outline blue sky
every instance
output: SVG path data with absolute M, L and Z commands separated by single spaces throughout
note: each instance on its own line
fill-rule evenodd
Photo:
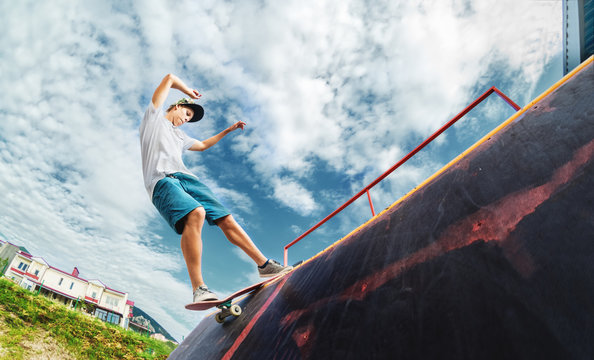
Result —
M 248 123 L 245 132 L 236 131 L 207 152 L 186 154 L 186 165 L 215 191 L 267 256 L 282 260 L 282 247 L 350 198 L 494 84 L 522 107 L 561 78 L 561 1 L 516 0 L 488 1 L 374 1 L 372 5 L 363 0 L 258 2 L 202 1 L 1 2 L 0 7 L 0 188 L 0 231 L 4 239 L 26 247 L 34 254 L 67 271 L 77 265 L 83 278 L 98 278 L 115 289 L 129 292 L 131 298 L 181 341 L 205 315 L 182 308 L 191 298 L 191 289 L 176 234 L 162 220 L 148 198 L 142 182 L 138 126 L 154 89 L 165 74 L 172 72 L 203 94 L 201 103 L 207 111 L 203 122 L 183 125 L 184 131 L 199 139 L 207 138 L 240 119 Z M 378 213 L 514 113 L 503 101 L 494 96 L 371 192 Z M 218 228 L 205 227 L 203 269 L 208 285 L 222 296 L 256 281 L 255 265 L 225 240 Z M 290 262 L 311 257 L 371 217 L 365 198 L 360 200 L 289 251 Z M 176 101 L 182 94 L 173 90 L 168 101 Z

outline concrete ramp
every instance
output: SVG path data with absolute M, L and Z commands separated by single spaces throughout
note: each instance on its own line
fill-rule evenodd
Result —
M 554 86 L 547 95 L 536 100 L 483 140 L 391 207 L 297 269 L 289 275 L 241 301 L 244 312 L 240 317 L 220 325 L 211 316 L 203 320 L 171 355 L 171 359 L 537 359 L 594 359 L 594 70 L 591 59 Z

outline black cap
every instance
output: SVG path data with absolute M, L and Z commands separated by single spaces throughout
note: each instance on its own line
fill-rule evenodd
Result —
M 194 103 L 192 99 L 184 98 L 182 98 L 174 104 L 172 105 L 180 105 L 188 107 L 192 109 L 194 113 L 192 119 L 188 121 L 190 122 L 196 122 L 200 120 L 201 120 L 204 115 L 204 110 L 202 106 Z

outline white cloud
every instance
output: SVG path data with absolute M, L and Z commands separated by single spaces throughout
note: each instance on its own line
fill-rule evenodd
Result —
M 178 336 L 191 328 L 191 321 L 181 326 L 179 320 L 172 320 L 172 313 L 182 314 L 183 299 L 190 299 L 190 288 L 169 274 L 185 269 L 181 255 L 164 250 L 158 243 L 159 239 L 143 228 L 156 215 L 142 185 L 136 124 L 138 119 L 130 119 L 130 112 L 138 117 L 137 93 L 132 96 L 126 90 L 142 88 L 143 81 L 135 60 L 130 51 L 136 49 L 130 39 L 133 35 L 121 27 L 130 27 L 129 17 L 120 14 L 115 19 L 116 28 L 109 20 L 110 7 L 90 9 L 66 3 L 62 6 L 47 3 L 34 6 L 11 6 L 2 17 L 7 36 L 0 40 L 2 48 L 14 50 L 3 55 L 1 88 L 4 96 L 0 110 L 0 144 L 2 151 L 0 191 L 5 194 L 0 201 L 2 212 L 2 231 L 10 240 L 27 246 L 33 254 L 46 257 L 50 264 L 66 270 L 77 265 L 84 277 L 99 278 L 112 287 L 130 292 L 132 300 L 159 319 Z M 159 289 L 168 288 L 178 304 L 173 307 L 155 299 Z
M 213 71 L 225 85 L 242 87 L 249 96 L 242 101 L 258 108 L 258 118 L 253 121 L 253 137 L 243 140 L 243 148 L 251 150 L 248 157 L 259 173 L 263 174 L 278 189 L 278 173 L 295 180 L 309 176 L 313 159 L 321 159 L 337 171 L 355 174 L 365 171 L 377 172 L 385 169 L 379 149 L 391 148 L 390 152 L 400 154 L 402 141 L 412 135 L 427 135 L 447 120 L 448 116 L 466 105 L 478 80 L 488 76 L 494 65 L 505 64 L 510 72 L 519 72 L 512 90 L 516 93 L 528 93 L 546 64 L 560 49 L 560 40 L 556 26 L 552 32 L 550 22 L 559 22 L 559 4 L 534 1 L 509 1 L 500 2 L 432 1 L 419 4 L 408 2 L 376 2 L 372 6 L 359 1 L 302 3 L 293 1 L 262 7 L 253 7 L 246 4 L 221 7 L 217 17 L 210 18 L 220 27 L 208 38 L 220 40 L 212 53 L 219 58 Z M 303 202 L 282 198 L 287 193 L 275 190 L 272 195 L 280 202 L 304 215 Z M 203 56 L 196 50 L 190 57 Z M 219 49 L 223 43 L 228 51 Z
M 310 192 L 297 182 L 287 178 L 278 177 L 272 180 L 273 191 L 273 196 L 283 204 L 291 208 L 297 212 L 304 215 L 309 214 L 316 210 L 318 207 Z

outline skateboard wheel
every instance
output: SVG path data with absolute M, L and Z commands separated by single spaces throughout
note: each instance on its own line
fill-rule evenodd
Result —
M 235 316 L 237 317 L 238 316 L 242 313 L 242 310 L 240 306 L 238 305 L 234 305 L 230 307 L 230 313 Z
M 221 313 L 218 313 L 215 315 L 215 319 L 217 323 L 222 323 L 224 322 L 224 318 Z

